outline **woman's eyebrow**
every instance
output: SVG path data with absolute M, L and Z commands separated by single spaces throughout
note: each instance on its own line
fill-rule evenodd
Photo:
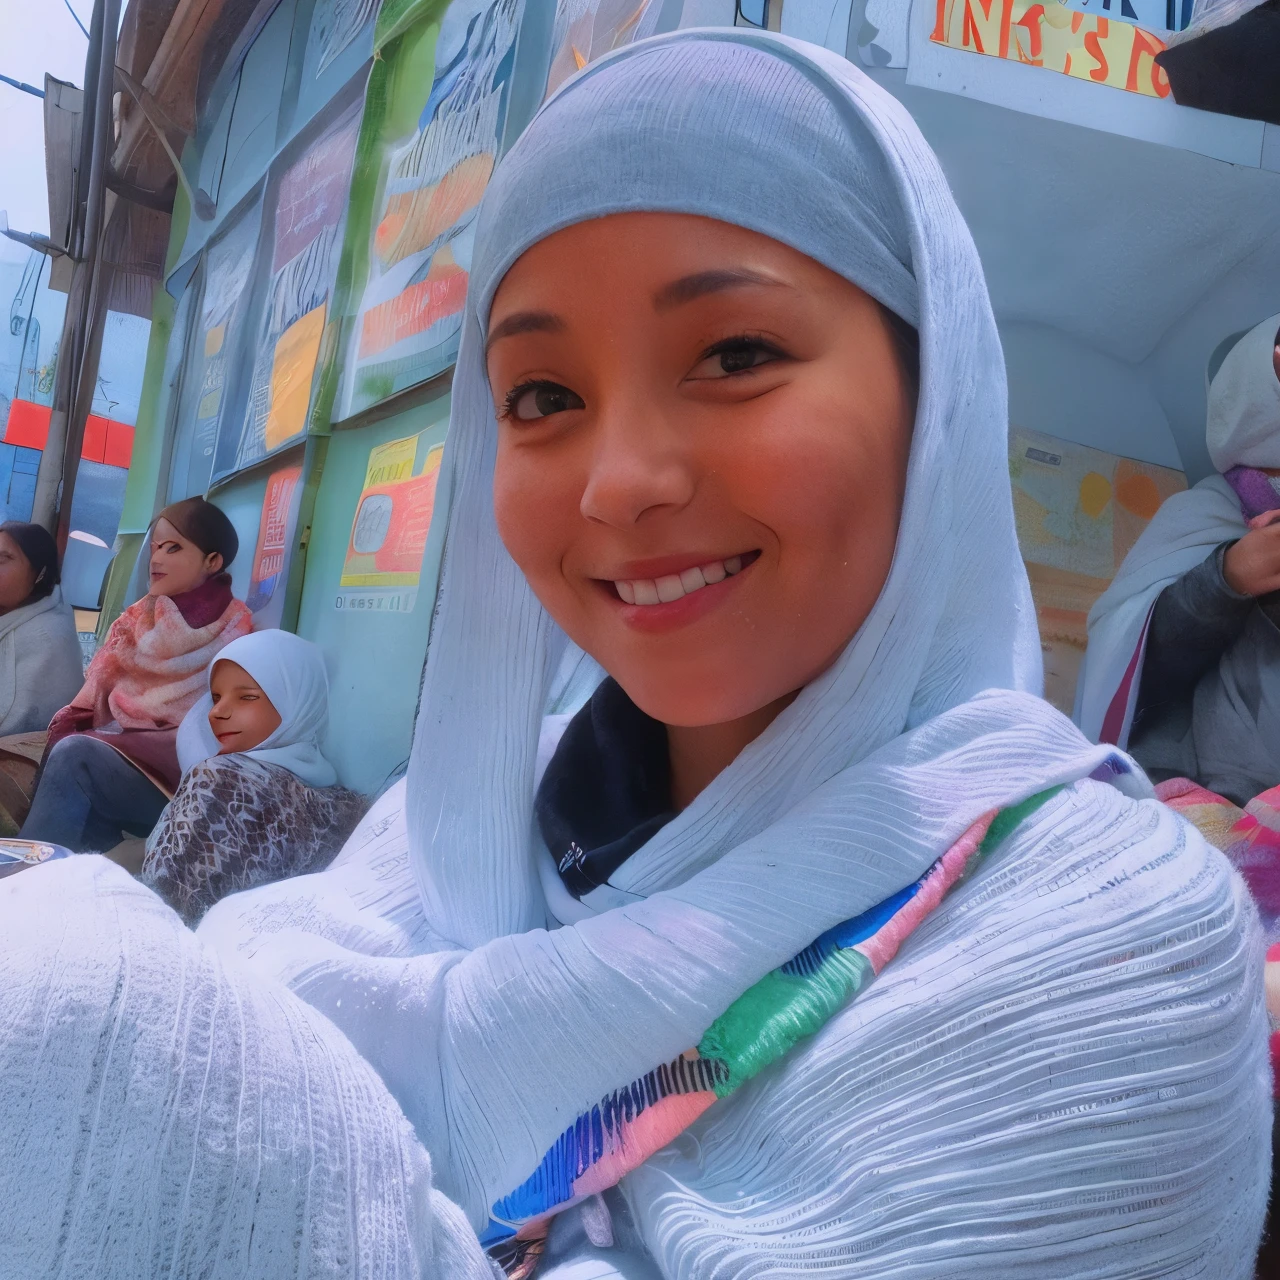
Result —
M 664 286 L 655 293 L 653 299 L 654 309 L 660 312 L 685 304 L 705 295 L 730 289 L 753 286 L 785 286 L 785 282 L 774 277 L 745 268 L 710 270 L 689 275 L 676 280 Z
M 485 347 L 486 356 L 495 343 L 505 338 L 528 332 L 561 332 L 565 327 L 564 321 L 553 313 L 542 311 L 515 312 L 501 321 L 489 331 Z

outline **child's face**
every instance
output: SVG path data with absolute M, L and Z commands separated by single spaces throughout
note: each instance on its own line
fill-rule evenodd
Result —
M 208 719 L 212 730 L 219 743 L 219 754 L 249 751 L 262 744 L 281 724 L 281 716 L 263 690 L 241 666 L 230 660 L 221 660 L 215 664 L 211 685 L 212 706 Z

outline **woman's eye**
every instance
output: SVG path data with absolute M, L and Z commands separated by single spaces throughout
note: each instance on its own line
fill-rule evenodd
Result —
M 717 344 L 708 350 L 689 375 L 693 379 L 716 379 L 744 372 L 775 361 L 783 357 L 783 352 L 771 344 L 747 338 L 734 338 Z
M 507 395 L 504 416 L 521 421 L 532 421 L 570 410 L 585 408 L 583 400 L 575 393 L 563 385 L 547 382 L 523 384 L 514 388 Z

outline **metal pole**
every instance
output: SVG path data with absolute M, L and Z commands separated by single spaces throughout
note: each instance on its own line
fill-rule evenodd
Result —
M 96 381 L 99 343 L 92 342 L 96 309 L 105 312 L 106 287 L 110 279 L 100 271 L 99 262 L 104 223 L 105 181 L 113 138 L 111 102 L 114 86 L 114 67 L 120 0 L 96 0 L 86 67 L 80 174 L 88 174 L 82 220 L 71 236 L 77 260 L 71 279 L 59 353 L 49 431 L 38 472 L 32 519 L 65 541 L 73 488 L 86 419 Z

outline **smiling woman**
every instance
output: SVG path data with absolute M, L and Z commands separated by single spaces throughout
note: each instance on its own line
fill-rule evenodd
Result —
M 22 1189 L 67 1257 L 66 1200 L 87 1187 L 125 1212 L 122 1161 L 159 1166 L 194 1214 L 218 1205 L 181 1243 L 290 1259 L 323 1221 L 332 1267 L 305 1258 L 307 1274 L 484 1276 L 473 1231 L 512 1277 L 712 1280 L 825 1274 L 841 1280 L 1250 1276 L 1264 1209 L 1270 1116 L 1257 914 L 1225 860 L 1160 804 L 1126 757 L 1090 743 L 1039 698 L 1038 636 L 1011 513 L 1004 366 L 977 255 L 938 165 L 900 104 L 827 52 L 759 32 L 686 32 L 637 43 L 589 66 L 548 102 L 497 168 L 479 213 L 445 464 L 450 523 L 400 830 L 394 795 L 326 872 L 228 898 L 208 912 L 184 974 L 229 957 L 208 1007 L 250 1010 L 261 1047 L 248 1052 L 233 1026 L 157 1071 L 194 995 L 133 978 L 172 943 L 146 906 L 85 859 L 14 876 L 23 903 L 0 901 L 0 988 L 40 1014 L 26 1038 L 0 1036 L 0 1073 L 38 1079 L 59 1049 L 70 961 L 8 939 L 34 912 L 69 911 L 114 938 L 130 977 L 79 1001 L 105 1026 L 157 1027 L 156 1041 L 111 1056 L 112 1085 L 45 1090 L 119 1132 L 94 1146 L 96 1181 L 64 1115 L 45 1125 L 59 1189 L 32 1197 L 24 1161 L 0 1162 L 0 1195 Z M 124 1105 L 124 1082 L 169 1072 L 252 1102 L 193 1109 Z M 133 1232 L 76 1236 L 81 1271 L 96 1249 L 171 1240 L 179 1229 L 159 1211 Z M 426 1190 L 423 1149 L 472 1231 Z M 374 1120 L 399 1106 L 413 1127 L 397 1144 Z M 338 1083 L 311 1068 L 310 1045 L 331 1049 Z M 165 1133 L 165 1164 L 151 1160 L 150 1133 Z M 317 1209 L 291 1198 L 316 1179 Z
M 596 658 L 646 713 L 668 725 L 676 800 L 682 808 L 809 683 L 831 665 L 869 612 L 893 560 L 915 406 L 882 307 L 853 283 L 776 240 L 724 223 L 690 215 L 630 213 L 579 223 L 536 244 L 509 271 L 495 296 L 486 362 L 500 422 L 494 496 L 498 530 L 529 584 L 573 641 Z

